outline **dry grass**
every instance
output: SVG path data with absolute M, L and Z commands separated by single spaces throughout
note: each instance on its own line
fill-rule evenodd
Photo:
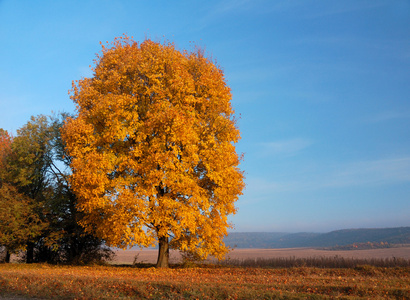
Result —
M 170 269 L 156 269 L 149 266 L 156 261 L 157 250 L 125 251 L 118 251 L 117 263 L 130 264 L 126 266 L 111 265 L 105 266 L 54 266 L 43 264 L 0 264 L 0 298 L 7 296 L 44 299 L 410 299 L 410 267 L 392 267 L 388 268 L 354 264 L 352 268 L 335 266 L 339 261 L 366 260 L 383 261 L 401 257 L 403 261 L 410 262 L 408 258 L 410 247 L 353 251 L 329 251 L 309 249 L 236 249 L 230 255 L 229 265 L 224 266 L 210 263 L 188 268 L 181 264 L 177 265 Z M 319 263 L 333 264 L 332 268 L 319 267 L 307 267 L 308 263 Z M 171 255 L 171 262 L 176 263 L 181 259 L 179 253 L 174 251 Z M 131 266 L 136 255 L 139 268 Z M 287 262 L 287 269 L 280 265 L 268 265 Z
M 402 258 L 410 260 L 410 246 L 406 246 L 404 247 L 390 248 L 380 249 L 335 251 L 329 250 L 324 250 L 309 248 L 268 249 L 235 249 L 230 253 L 228 258 L 232 260 L 257 259 L 290 258 L 327 258 L 340 257 L 348 259 L 379 259 Z M 119 264 L 133 264 L 135 257 L 137 257 L 137 262 L 142 263 L 155 263 L 158 255 L 158 250 L 152 249 L 146 249 L 142 250 L 117 250 L 116 252 L 117 256 L 114 263 Z M 170 261 L 173 263 L 179 263 L 181 260 L 181 256 L 178 251 L 171 251 L 170 256 Z
M 22 297 L 35 297 L 45 299 L 331 299 L 410 299 L 410 268 L 386 268 L 364 267 L 353 269 L 337 269 L 299 268 L 279 269 L 237 268 L 210 266 L 195 268 L 179 268 L 165 269 L 104 266 L 83 267 L 15 264 L 2 264 L 0 268 L 0 295 L 18 295 Z

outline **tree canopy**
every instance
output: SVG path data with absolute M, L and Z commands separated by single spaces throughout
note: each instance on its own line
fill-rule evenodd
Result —
M 16 161 L 23 161 L 23 158 L 16 160 L 15 145 L 15 140 L 10 136 L 7 131 L 0 129 L 0 245 L 6 247 L 6 261 L 10 259 L 10 254 L 19 250 L 25 249 L 28 243 L 32 243 L 41 233 L 47 224 L 41 220 L 36 212 L 37 207 L 36 202 L 31 199 L 13 185 L 16 180 L 14 176 L 15 165 Z
M 0 188 L 0 245 L 4 246 L 9 253 L 12 253 L 26 248 L 27 242 L 33 242 L 46 225 L 38 216 L 35 212 L 35 205 L 32 200 L 17 191 L 17 189 L 7 183 L 3 183 Z
M 26 249 L 26 262 L 73 263 L 85 263 L 110 258 L 111 251 L 102 245 L 103 241 L 97 237 L 85 233 L 83 228 L 78 223 L 84 214 L 77 210 L 76 198 L 69 185 L 67 179 L 70 172 L 67 168 L 70 158 L 64 151 L 64 144 L 61 138 L 60 129 L 66 116 L 63 114 L 59 117 L 50 117 L 42 115 L 34 117 L 18 130 L 14 138 L 0 128 L 0 245 L 6 253 L 6 262 L 10 257 L 10 253 Z
M 8 163 L 7 161 L 9 158 L 11 154 L 11 150 L 12 138 L 7 131 L 4 130 L 0 128 L 0 184 L 6 180 L 7 176 Z
M 231 94 L 222 70 L 199 50 L 191 51 L 178 51 L 172 43 L 161 43 L 148 40 L 138 43 L 127 37 L 116 38 L 112 45 L 103 45 L 101 55 L 97 55 L 93 77 L 82 79 L 73 83 L 72 100 L 76 103 L 77 115 L 66 122 L 62 132 L 68 153 L 72 157 L 71 166 L 73 173 L 70 180 L 71 185 L 78 198 L 79 208 L 86 214 L 81 223 L 87 231 L 95 233 L 110 245 L 124 248 L 135 245 L 150 246 L 157 242 L 159 246 L 158 267 L 168 267 L 168 247 L 194 252 L 202 258 L 213 255 L 221 259 L 227 251 L 223 238 L 231 225 L 226 217 L 236 212 L 235 203 L 244 188 L 243 173 L 239 168 L 240 158 L 235 149 L 235 144 L 240 138 L 231 103 Z

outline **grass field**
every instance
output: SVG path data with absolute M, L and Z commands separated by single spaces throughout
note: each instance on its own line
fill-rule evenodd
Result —
M 298 258 L 331 258 L 336 257 L 360 259 L 380 259 L 401 258 L 410 260 L 410 246 L 401 247 L 388 248 L 380 249 L 358 250 L 336 250 L 338 251 L 307 248 L 270 249 L 235 249 L 228 254 L 228 258 L 232 260 L 255 259 L 268 259 L 287 258 L 291 257 Z M 148 263 L 155 263 L 158 254 L 158 250 L 152 249 L 146 249 L 142 250 L 117 250 L 114 263 L 121 264 L 133 264 L 135 257 L 137 262 Z M 181 262 L 181 257 L 178 251 L 171 250 L 170 255 L 171 262 L 176 263 Z
M 380 268 L 365 266 L 349 269 L 327 269 L 302 267 L 298 268 L 281 268 L 277 269 L 263 268 L 222 267 L 213 265 L 191 268 L 176 267 L 169 269 L 141 268 L 125 266 L 55 266 L 40 264 L 1 264 L 0 269 L 0 293 L 1 297 L 18 296 L 24 298 L 57 299 L 410 299 L 410 268 Z
M 171 269 L 156 269 L 152 267 L 157 255 L 157 250 L 139 250 L 118 251 L 115 264 L 104 266 L 58 266 L 43 264 L 0 264 L 0 299 L 161 299 L 410 299 L 410 247 L 397 248 L 350 251 L 330 251 L 311 249 L 237 249 L 230 253 L 230 260 L 221 265 L 209 263 L 195 267 L 177 264 L 180 260 L 178 252 L 171 252 L 171 262 L 175 263 Z M 400 267 L 379 267 L 357 264 L 363 262 L 377 262 L 400 262 Z M 337 267 L 341 261 L 350 267 Z M 290 263 L 286 269 L 277 263 Z M 132 266 L 136 256 L 137 266 Z M 323 267 L 307 267 L 311 264 Z

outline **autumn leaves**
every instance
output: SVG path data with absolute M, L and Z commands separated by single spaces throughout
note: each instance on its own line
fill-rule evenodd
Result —
M 126 37 L 115 40 L 111 46 L 104 46 L 101 55 L 97 57 L 93 78 L 85 78 L 73 85 L 72 99 L 77 105 L 77 115 L 66 123 L 63 132 L 69 154 L 73 157 L 71 184 L 79 199 L 79 207 L 89 216 L 81 223 L 86 229 L 97 234 L 111 245 L 125 247 L 134 245 L 147 246 L 157 241 L 183 250 L 197 252 L 203 258 L 210 254 L 221 258 L 226 251 L 222 239 L 229 225 L 226 217 L 235 212 L 234 204 L 243 189 L 243 173 L 238 169 L 239 161 L 234 145 L 239 139 L 239 132 L 234 121 L 230 90 L 224 79 L 223 72 L 200 52 L 177 51 L 172 43 L 163 44 L 147 40 L 139 44 Z M 163 267 L 168 265 L 166 257 Z
M 65 226 L 60 220 L 69 219 L 82 225 L 87 233 L 110 245 L 124 248 L 135 245 L 145 247 L 158 243 L 160 247 L 158 267 L 168 267 L 168 248 L 174 248 L 191 253 L 200 258 L 212 255 L 222 259 L 227 250 L 222 240 L 230 226 L 228 216 L 235 213 L 235 203 L 244 186 L 242 172 L 239 168 L 239 158 L 234 146 L 240 137 L 231 105 L 231 95 L 222 71 L 200 51 L 178 51 L 172 43 L 159 43 L 147 40 L 139 44 L 126 37 L 115 40 L 111 46 L 103 47 L 102 54 L 96 58 L 93 78 L 82 79 L 74 83 L 71 98 L 76 104 L 77 114 L 66 120 L 60 132 L 61 122 L 51 122 L 43 115 L 25 125 L 14 140 L 4 131 L 0 131 L 0 176 L 3 220 L 21 220 L 22 224 L 10 222 L 1 226 L 0 243 L 14 251 L 38 241 L 52 226 L 60 234 L 52 239 L 56 241 L 64 238 Z M 59 155 L 58 160 L 70 165 L 71 174 L 64 174 L 54 165 L 55 155 Z M 59 215 L 66 205 L 72 206 L 73 217 Z M 20 218 L 14 218 L 13 213 L 28 214 Z M 7 213 L 7 207 L 15 207 L 14 212 Z M 34 201 L 39 208 L 30 206 L 26 204 Z M 59 194 L 62 189 L 67 192 L 62 199 Z M 30 235 L 37 237 L 31 243 Z M 27 219 L 34 224 L 28 227 Z M 26 237 L 19 239 L 18 232 Z M 59 205 L 54 205 L 55 196 Z M 14 235 L 6 235 L 6 230 Z M 9 183 L 19 188 L 12 188 Z

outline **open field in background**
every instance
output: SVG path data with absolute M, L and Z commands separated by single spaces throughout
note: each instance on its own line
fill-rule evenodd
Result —
M 391 248 L 360 250 L 347 250 L 343 251 L 339 250 L 324 250 L 308 248 L 271 249 L 233 249 L 227 257 L 231 260 L 260 259 L 284 258 L 332 258 L 336 256 L 349 259 L 351 258 L 358 259 L 380 259 L 401 258 L 410 260 L 410 245 L 408 246 Z M 116 254 L 115 264 L 133 264 L 135 256 L 137 258 L 136 263 L 155 263 L 157 258 L 158 253 L 158 249 L 144 249 L 142 250 L 116 250 Z M 181 262 L 181 256 L 178 251 L 170 250 L 170 263 L 177 263 Z
M 39 264 L 0 264 L 0 299 L 191 299 L 354 299 L 410 299 L 410 246 L 393 248 L 365 250 L 335 251 L 303 248 L 281 249 L 234 249 L 225 263 L 182 264 L 179 251 L 171 251 L 172 269 L 157 269 L 152 267 L 156 261 L 157 249 L 131 250 L 117 250 L 117 258 L 111 265 L 99 266 L 70 266 Z M 397 262 L 401 263 L 384 267 L 370 266 L 365 262 Z M 133 266 L 135 256 L 137 265 Z M 323 264 L 316 268 L 316 263 Z M 340 261 L 346 265 L 339 266 Z
M 256 268 L 223 267 L 210 265 L 194 268 L 182 268 L 181 266 L 169 269 L 141 268 L 121 266 L 54 266 L 42 264 L 1 264 L 0 269 L 0 297 L 35 297 L 41 299 L 410 299 L 410 268 L 378 268 L 366 266 L 349 269 L 289 268 L 274 269 Z

